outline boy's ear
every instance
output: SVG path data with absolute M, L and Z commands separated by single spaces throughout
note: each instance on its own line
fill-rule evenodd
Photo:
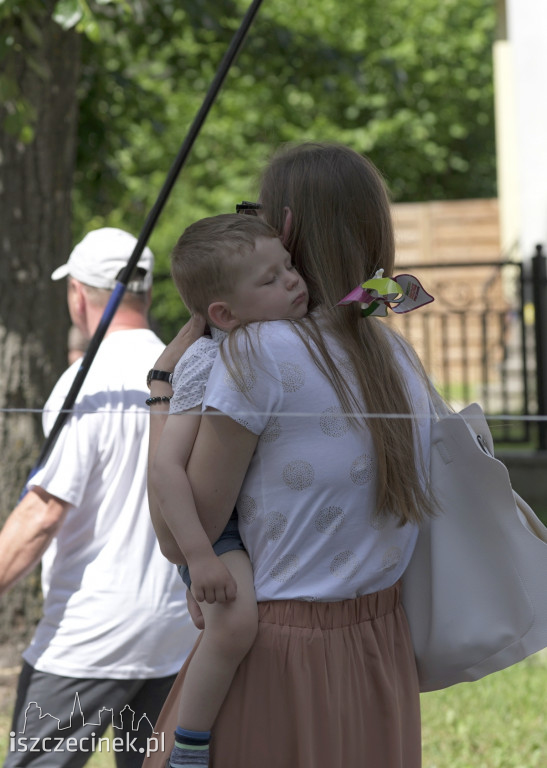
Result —
M 210 304 L 208 308 L 208 316 L 213 325 L 224 331 L 229 331 L 237 325 L 239 324 L 239 320 L 233 313 L 228 303 L 223 301 L 218 301 Z

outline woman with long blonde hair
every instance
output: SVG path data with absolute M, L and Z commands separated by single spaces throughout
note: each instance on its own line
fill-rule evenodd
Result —
M 201 424 L 187 470 L 202 524 L 213 541 L 237 507 L 240 532 L 252 563 L 259 610 L 259 628 L 256 642 L 239 669 L 212 732 L 210 765 L 219 768 L 276 768 L 287 765 L 302 768 L 417 768 L 421 763 L 419 692 L 412 644 L 400 597 L 400 579 L 413 553 L 419 522 L 434 511 L 427 476 L 430 428 L 427 378 L 409 346 L 377 316 L 363 316 L 358 302 L 339 306 L 340 300 L 382 268 L 387 277 L 394 273 L 394 240 L 389 201 L 383 181 L 373 164 L 348 148 L 334 144 L 304 144 L 282 150 L 271 162 L 262 177 L 260 203 L 253 207 L 279 232 L 309 290 L 311 314 L 300 320 L 250 324 L 231 333 L 213 367 L 205 394 Z M 157 362 L 157 368 L 172 368 L 190 334 L 182 335 Z M 155 730 L 168 732 L 172 719 L 169 701 Z M 167 394 L 166 382 L 153 382 L 155 395 Z M 161 765 L 152 758 L 144 765 Z

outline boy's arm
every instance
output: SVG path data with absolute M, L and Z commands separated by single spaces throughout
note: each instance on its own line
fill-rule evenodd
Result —
M 198 601 L 221 602 L 234 599 L 236 594 L 236 584 L 229 571 L 217 557 L 199 519 L 186 469 L 201 419 L 200 409 L 194 409 L 178 415 L 169 415 L 159 439 L 150 471 L 149 480 L 163 518 L 188 564 L 192 581 L 192 592 Z

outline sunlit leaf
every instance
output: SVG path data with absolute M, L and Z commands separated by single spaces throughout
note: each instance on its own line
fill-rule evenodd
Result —
M 80 0 L 59 0 L 55 7 L 53 15 L 54 20 L 64 29 L 71 29 L 75 27 L 82 18 L 83 14 L 83 10 L 79 1 Z

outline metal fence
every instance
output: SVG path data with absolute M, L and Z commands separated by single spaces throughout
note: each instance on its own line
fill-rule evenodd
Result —
M 545 413 L 547 405 L 547 283 L 545 257 L 539 247 L 535 258 L 525 264 L 509 261 L 405 265 L 404 270 L 414 273 L 435 298 L 433 303 L 415 313 L 399 316 L 393 321 L 416 348 L 435 385 L 455 408 L 460 408 L 477 400 L 488 414 L 501 416 L 490 423 L 496 443 L 528 443 L 532 449 L 547 448 L 547 424 L 538 421 L 537 416 Z

